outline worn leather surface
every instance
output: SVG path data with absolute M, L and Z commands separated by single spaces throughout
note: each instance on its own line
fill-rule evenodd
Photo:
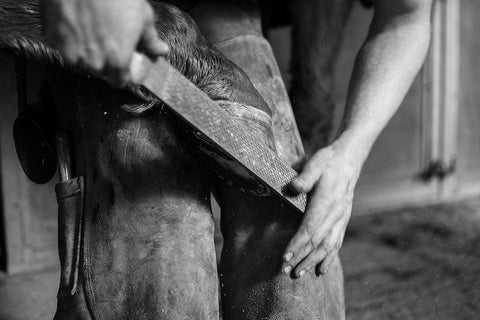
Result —
M 134 115 L 123 110 L 122 104 L 136 102 L 135 98 L 126 91 L 114 90 L 101 81 L 61 74 L 67 81 L 55 81 L 58 106 L 76 120 L 72 122 L 77 167 L 75 171 L 85 179 L 85 196 L 82 259 L 80 269 L 78 291 L 74 296 L 59 298 L 56 319 L 218 319 L 217 274 L 213 238 L 213 222 L 209 205 L 210 178 L 204 167 L 181 146 L 171 114 L 153 109 L 140 115 Z M 61 90 L 65 84 L 72 90 Z
M 307 273 L 300 279 L 294 279 L 280 272 L 282 255 L 288 243 L 297 230 L 302 217 L 280 203 L 275 197 L 262 198 L 242 193 L 236 188 L 220 182 L 219 189 L 221 208 L 221 226 L 224 239 L 224 245 L 219 270 L 220 274 L 222 307 L 224 320 L 266 319 L 270 320 L 291 319 L 305 319 L 338 320 L 345 319 L 345 310 L 343 286 L 343 273 L 340 260 L 337 258 L 326 275 L 318 275 L 313 271 Z M 223 34 L 217 30 L 223 30 L 222 20 L 211 22 L 206 18 L 199 17 L 201 30 L 214 41 L 215 46 L 245 71 L 272 111 L 275 142 L 277 154 L 292 165 L 302 162 L 303 150 L 287 94 L 271 49 L 267 41 L 260 36 L 260 21 L 258 15 L 249 8 L 236 7 L 237 17 L 235 30 L 229 29 Z M 212 17 L 228 9 L 213 3 L 194 9 L 198 12 L 207 12 Z
M 267 319 L 271 320 L 290 319 L 307 320 L 311 319 L 338 320 L 345 318 L 345 309 L 343 287 L 343 272 L 338 258 L 326 275 L 318 275 L 312 270 L 300 279 L 294 279 L 280 272 L 281 258 L 288 243 L 298 229 L 302 216 L 284 206 L 276 199 L 272 197 L 260 201 L 256 197 L 240 193 L 237 189 L 221 183 L 219 188 L 222 206 L 222 232 L 224 236 L 224 245 L 220 267 L 222 289 L 222 303 L 225 320 L 242 319 Z M 292 150 L 289 139 L 282 139 L 275 142 L 282 144 L 277 150 Z M 297 155 L 288 153 L 285 160 L 295 159 Z
M 339 320 L 345 318 L 344 311 L 343 272 L 338 258 L 326 275 L 318 275 L 312 270 L 300 279 L 294 279 L 280 272 L 281 258 L 288 243 L 298 229 L 302 216 L 284 206 L 276 199 L 272 197 L 260 201 L 256 197 L 241 193 L 236 189 L 222 183 L 220 189 L 222 208 L 222 232 L 224 236 L 224 246 L 220 267 L 222 289 L 222 303 L 225 320 L 240 319 L 296 319 L 301 320 L 306 319 Z M 280 146 L 277 150 L 292 150 L 288 137 L 283 136 L 284 139 L 276 140 Z M 285 161 L 295 159 L 297 154 L 287 153 Z M 275 132 L 283 132 L 281 128 Z
M 199 319 L 219 319 L 218 277 L 213 239 L 213 221 L 210 208 L 211 175 L 206 168 L 182 141 L 183 129 L 176 119 L 158 104 L 142 113 L 133 112 L 135 105 L 145 103 L 127 91 L 113 89 L 104 82 L 55 70 L 51 78 L 59 109 L 67 110 L 65 118 L 70 118 L 76 150 L 77 172 L 85 178 L 85 195 L 82 256 L 77 294 L 71 297 L 60 298 L 56 319 Z M 174 63 L 184 64 L 186 59 L 182 54 L 197 55 L 191 60 L 205 67 L 198 73 L 193 72 L 194 67 L 186 67 L 188 77 L 193 78 L 213 98 L 253 105 L 266 114 L 266 105 L 243 73 L 232 64 L 223 61 L 222 55 L 197 38 L 194 52 L 183 52 L 171 42 Z M 166 27 L 163 31 L 169 41 L 175 38 L 169 31 Z M 215 72 L 223 72 L 221 78 Z
M 217 293 L 217 275 L 213 239 L 213 224 L 209 203 L 210 179 L 200 164 L 183 150 L 172 126 L 173 121 L 168 114 L 153 110 L 138 116 L 132 116 L 120 110 L 117 102 L 118 96 L 110 95 L 103 101 L 93 94 L 87 93 L 79 108 L 82 125 L 81 134 L 83 145 L 85 158 L 87 187 L 85 211 L 84 272 L 87 295 L 92 312 L 99 319 L 181 319 L 185 318 L 214 319 L 218 318 Z
M 339 259 L 334 262 L 326 275 L 318 275 L 312 270 L 299 279 L 294 279 L 280 272 L 282 256 L 289 241 L 297 230 L 302 217 L 291 213 L 290 209 L 281 205 L 276 199 L 272 197 L 259 201 L 257 197 L 239 193 L 236 189 L 223 185 L 220 189 L 222 205 L 222 230 L 224 237 L 224 247 L 219 270 L 222 287 L 222 303 L 225 320 L 240 319 L 291 319 L 308 320 L 312 319 L 331 320 L 344 319 L 343 273 Z

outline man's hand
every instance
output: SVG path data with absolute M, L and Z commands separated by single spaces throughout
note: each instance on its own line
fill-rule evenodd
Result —
M 139 60 L 133 59 L 135 50 L 154 60 L 159 56 L 169 53 L 167 44 L 159 39 L 156 31 L 153 10 L 146 0 L 41 0 L 41 10 L 43 22 L 43 32 L 46 39 L 54 48 L 59 50 L 68 63 L 81 63 L 90 71 L 95 74 L 106 78 L 110 83 L 116 86 L 122 86 L 130 82 L 139 82 L 143 75 L 139 74 L 139 68 L 131 63 Z
M 302 172 L 292 184 L 294 190 L 311 193 L 305 216 L 299 229 L 290 242 L 285 252 L 282 270 L 286 273 L 293 271 L 295 276 L 300 276 L 309 269 L 320 263 L 320 272 L 324 273 L 332 262 L 342 243 L 347 224 L 350 217 L 353 193 L 362 166 L 376 139 L 400 105 L 420 68 L 427 54 L 430 37 L 430 27 L 432 0 L 375 0 L 375 14 L 370 27 L 368 36 L 357 56 L 349 89 L 342 128 L 338 139 L 330 146 L 317 152 L 306 165 Z
M 301 277 L 307 271 L 314 267 L 318 266 L 317 273 L 325 273 L 337 254 L 342 244 L 346 228 L 350 218 L 354 188 L 359 177 L 362 161 L 354 158 L 352 153 L 338 143 L 334 143 L 330 146 L 316 152 L 311 159 L 307 162 L 302 171 L 292 183 L 291 187 L 296 191 L 310 193 L 310 198 L 304 218 L 298 230 L 287 247 L 283 256 L 282 272 L 289 274 L 293 271 L 293 277 Z

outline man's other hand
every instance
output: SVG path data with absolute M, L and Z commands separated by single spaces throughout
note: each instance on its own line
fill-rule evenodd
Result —
M 300 277 L 312 268 L 316 268 L 317 274 L 324 274 L 335 258 L 343 242 L 345 232 L 351 213 L 354 189 L 360 173 L 362 161 L 356 158 L 353 152 L 342 146 L 341 143 L 337 142 L 328 147 L 318 150 L 305 165 L 302 171 L 292 182 L 291 186 L 294 191 L 309 193 L 310 197 L 303 220 L 297 232 L 288 245 L 283 256 L 282 271 L 295 277 Z
M 105 78 L 114 86 L 123 86 L 129 83 L 141 81 L 144 75 L 135 64 L 139 55 L 134 52 L 142 53 L 153 60 L 160 56 L 167 54 L 169 49 L 167 44 L 159 39 L 155 27 L 155 22 L 152 8 L 146 0 L 41 0 L 41 9 L 43 24 L 43 34 L 48 43 L 60 52 L 66 61 L 73 64 L 80 64 L 96 75 Z

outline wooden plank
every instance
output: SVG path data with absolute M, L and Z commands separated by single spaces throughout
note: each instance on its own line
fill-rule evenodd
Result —
M 458 152 L 457 148 L 458 142 L 459 87 L 460 40 L 460 2 L 457 0 L 445 0 L 438 3 L 437 8 L 441 13 L 443 35 L 441 51 L 443 55 L 442 64 L 441 85 L 443 89 L 441 93 L 442 108 L 440 118 L 440 150 L 439 159 L 448 167 L 455 165 Z M 453 196 L 457 189 L 458 183 L 458 175 L 454 170 L 453 174 L 448 175 L 441 183 L 439 191 L 439 196 L 443 198 L 449 198 Z

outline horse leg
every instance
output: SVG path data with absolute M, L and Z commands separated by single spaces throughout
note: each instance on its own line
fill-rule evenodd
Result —
M 335 1 L 323 0 L 301 0 L 299 1 L 291 1 L 292 17 L 292 55 L 291 62 L 292 80 L 290 93 L 293 103 L 293 109 L 299 124 L 299 129 L 309 155 L 331 142 L 336 112 L 334 96 L 334 67 L 339 51 L 348 16 L 352 8 L 353 0 L 339 0 Z
M 84 178 L 85 185 L 83 223 L 83 245 L 79 289 L 73 296 L 59 296 L 56 319 L 183 319 L 187 318 L 204 319 L 218 319 L 217 274 L 213 237 L 213 221 L 209 205 L 210 182 L 208 174 L 198 162 L 186 152 L 177 134 L 172 116 L 164 111 L 153 109 L 139 115 L 133 115 L 121 109 L 124 104 L 137 102 L 129 92 L 113 89 L 103 82 L 82 77 L 74 87 L 75 77 L 70 75 L 54 83 L 58 107 L 70 113 L 75 149 L 76 173 Z M 87 318 L 86 309 L 91 313 Z
M 221 221 L 224 244 L 220 265 L 221 295 L 223 311 L 225 320 L 240 319 L 344 319 L 343 273 L 338 257 L 326 275 L 317 275 L 313 270 L 299 279 L 294 279 L 280 272 L 281 258 L 284 250 L 300 224 L 302 217 L 285 207 L 273 197 L 263 198 L 242 193 L 235 188 L 221 183 L 219 190 L 222 213 Z M 275 142 L 279 156 L 292 165 L 301 161 L 303 153 L 285 88 L 269 45 L 261 35 L 259 15 L 254 5 L 240 6 L 221 5 L 217 3 L 207 3 L 196 8 L 192 13 L 200 28 L 216 47 L 245 71 L 272 110 Z

